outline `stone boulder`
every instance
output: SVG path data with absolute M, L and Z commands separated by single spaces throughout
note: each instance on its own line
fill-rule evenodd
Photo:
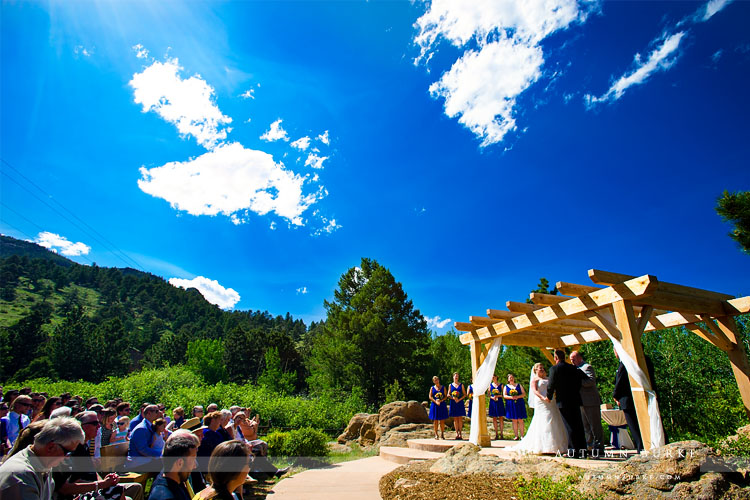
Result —
M 352 417 L 346 429 L 337 439 L 338 443 L 345 444 L 351 441 L 356 441 L 362 446 L 369 446 L 378 442 L 392 429 L 411 424 L 429 424 L 430 421 L 427 416 L 427 412 L 418 401 L 397 401 L 385 405 L 375 414 L 360 413 Z M 431 433 L 423 434 L 420 429 L 412 429 L 408 430 L 402 429 L 401 434 L 417 430 L 421 431 L 419 437 L 430 437 Z M 402 440 L 394 437 L 397 442 Z M 407 446 L 404 440 L 402 446 Z
M 358 413 L 351 418 L 348 425 L 342 434 L 338 436 L 337 441 L 341 444 L 346 444 L 347 442 L 359 439 L 362 426 L 366 419 L 374 414 Z
M 431 424 L 402 424 L 386 432 L 381 438 L 379 443 L 381 446 L 404 447 L 408 447 L 408 439 L 428 439 L 433 437 L 433 429 Z
M 498 464 L 503 460 L 496 456 L 479 455 L 480 447 L 471 443 L 466 443 L 454 447 L 450 449 L 430 468 L 430 472 L 452 475 L 459 475 L 469 473 L 492 473 Z
M 735 470 L 720 457 L 715 450 L 697 441 L 684 441 L 670 444 L 643 454 L 634 456 L 624 462 L 586 474 L 582 482 L 582 491 L 606 499 L 617 499 L 624 495 L 630 497 L 642 499 L 653 499 L 682 498 L 686 499 L 739 498 L 750 499 L 750 483 L 745 475 Z

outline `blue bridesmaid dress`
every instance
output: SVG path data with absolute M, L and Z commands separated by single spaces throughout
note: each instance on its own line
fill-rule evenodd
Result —
M 506 403 L 506 418 L 511 419 L 525 419 L 527 416 L 526 407 L 524 398 L 520 398 L 516 400 L 508 400 Z M 519 396 L 521 393 L 521 386 L 518 384 L 513 389 L 509 385 L 505 385 L 504 390 L 505 390 L 505 394 L 510 395 L 510 390 L 515 389 Z
M 443 385 L 439 390 L 433 385 L 431 388 L 431 394 L 433 399 L 442 401 L 438 404 L 431 402 L 428 418 L 433 421 L 438 420 L 444 420 L 448 418 L 448 407 L 444 400 L 446 396 L 445 392 L 446 388 Z
M 473 386 L 469 385 L 467 390 L 468 408 L 467 415 L 470 419 L 472 415 L 473 397 Z
M 506 410 L 503 398 L 502 399 L 502 386 L 491 383 L 490 388 L 489 417 L 506 417 Z M 496 395 L 501 396 L 497 402 L 491 398 Z
M 449 417 L 465 417 L 466 413 L 464 404 L 464 400 L 457 402 L 450 398 L 449 403 Z M 450 393 L 448 393 L 452 396 L 454 391 L 458 393 L 457 397 L 460 398 L 464 395 L 464 389 L 463 384 L 459 383 L 458 387 L 452 384 L 449 386 Z

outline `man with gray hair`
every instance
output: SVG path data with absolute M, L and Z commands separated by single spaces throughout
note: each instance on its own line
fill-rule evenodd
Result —
M 35 436 L 34 444 L 20 451 L 5 461 L 0 467 L 0 497 L 4 498 L 26 500 L 51 500 L 54 489 L 54 484 L 49 470 L 60 464 L 67 456 L 71 455 L 77 446 L 84 442 L 84 432 L 78 420 L 66 417 L 61 417 L 46 422 L 40 432 Z
M 197 450 L 199 445 L 199 439 L 189 431 L 180 429 L 171 435 L 166 441 L 162 457 L 163 469 L 154 481 L 150 493 L 149 500 L 190 500 L 190 496 L 185 484 L 196 465 Z
M 581 409 L 581 415 L 583 423 L 586 441 L 588 449 L 592 451 L 592 456 L 599 457 L 604 457 L 603 432 L 601 422 L 601 399 L 596 384 L 596 376 L 594 368 L 589 364 L 585 362 L 579 351 L 572 351 L 570 355 L 570 359 L 573 365 L 583 372 L 588 378 L 582 381 L 580 392 L 582 404 Z

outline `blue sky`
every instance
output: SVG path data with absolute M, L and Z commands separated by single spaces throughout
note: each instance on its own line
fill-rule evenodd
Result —
M 252 2 L 3 1 L 2 6 L 2 159 L 0 232 L 37 241 L 81 263 L 142 268 L 182 286 L 196 286 L 223 308 L 258 309 L 319 321 L 341 274 L 367 256 L 389 268 L 437 333 L 488 308 L 503 308 L 506 300 L 523 300 L 540 279 L 586 283 L 589 267 L 639 275 L 740 295 L 749 294 L 750 258 L 739 251 L 713 208 L 722 190 L 750 190 L 750 101 L 746 90 L 750 68 L 749 2 L 455 1 L 437 0 L 422 2 Z

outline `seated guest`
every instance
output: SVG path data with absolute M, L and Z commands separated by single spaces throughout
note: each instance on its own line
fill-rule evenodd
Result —
M 93 405 L 98 404 L 99 404 L 98 398 L 96 397 L 89 397 L 85 402 L 85 409 L 90 410 Z
M 140 500 L 144 497 L 141 485 L 136 483 L 120 483 L 118 475 L 114 473 L 108 474 L 105 478 L 101 478 L 96 472 L 89 447 L 85 442 L 90 442 L 95 438 L 100 425 L 97 414 L 92 411 L 83 411 L 77 417 L 83 430 L 85 441 L 77 446 L 71 454 L 72 460 L 71 466 L 56 470 L 53 474 L 53 479 L 58 500 L 71 500 L 76 496 L 87 493 L 94 493 L 100 490 L 106 491 L 115 486 L 120 486 L 120 495 L 123 491 L 127 498 Z
M 72 412 L 70 407 L 66 406 L 62 406 L 62 407 L 57 408 L 51 412 L 50 416 L 50 420 L 58 417 L 70 417 Z
M 122 418 L 127 416 L 130 421 L 131 407 L 130 403 L 126 402 L 121 402 L 117 404 L 116 409 L 117 415 L 115 420 L 118 421 Z
M 148 403 L 143 403 L 140 408 L 138 415 L 132 419 L 129 425 L 129 433 L 133 434 L 132 433 L 136 426 L 140 424 L 145 418 L 144 413 L 145 409 L 149 406 L 155 406 L 158 413 L 158 407 L 155 405 L 151 405 Z
M 225 441 L 235 439 L 234 433 L 234 429 L 231 423 L 232 416 L 230 410 L 224 409 L 220 411 L 221 415 L 221 424 L 218 432 L 221 433 Z
M 31 421 L 36 420 L 42 412 L 42 409 L 47 399 L 39 393 L 33 393 L 29 396 L 32 398 L 32 413 L 30 416 Z
M 232 493 L 243 485 L 250 469 L 249 462 L 250 453 L 246 444 L 240 441 L 234 440 L 219 444 L 209 458 L 207 475 L 210 485 L 196 495 L 195 499 L 206 500 L 210 499 L 227 500 L 236 500 L 236 496 Z
M 57 397 L 53 397 L 46 400 L 39 415 L 37 416 L 36 420 L 41 420 L 50 419 L 52 411 L 62 406 L 61 399 Z
M 154 438 L 152 448 L 157 449 L 162 452 L 164 447 L 166 438 L 168 437 L 168 433 L 166 430 L 166 423 L 164 419 L 160 417 L 156 419 L 153 423 Z
M 239 412 L 234 416 L 235 428 L 235 437 L 245 441 L 250 445 L 253 456 L 267 456 L 268 446 L 266 442 L 258 439 L 258 423 L 259 419 L 257 415 L 255 419 L 248 419 L 244 412 Z
M 4 456 L 11 447 L 8 439 L 7 426 L 7 421 L 2 418 L 7 415 L 9 411 L 8 405 L 4 402 L 0 402 L 0 459 Z
M 10 406 L 11 410 L 6 416 L 1 418 L 6 422 L 6 430 L 9 442 L 12 446 L 22 430 L 29 425 L 30 419 L 27 414 L 32 407 L 32 399 L 28 396 L 24 395 L 20 395 L 14 399 Z
M 206 409 L 206 412 L 209 413 L 216 411 L 219 411 L 219 408 L 217 404 L 216 403 L 212 403 L 211 405 L 210 403 Z
M 167 424 L 167 430 L 172 431 L 179 429 L 185 421 L 185 412 L 183 408 L 179 406 L 173 409 L 173 420 Z
M 67 392 L 62 394 L 61 393 L 60 397 L 62 405 L 65 406 L 71 399 L 71 394 Z
M 0 498 L 19 499 L 51 500 L 54 486 L 50 469 L 58 465 L 73 452 L 76 447 L 84 442 L 84 433 L 79 422 L 70 418 L 58 418 L 46 421 L 41 430 L 34 438 L 33 445 L 26 447 L 5 461 L 0 466 Z
M 204 414 L 204 410 L 202 405 L 198 405 L 194 406 L 192 411 L 193 417 L 198 418 L 200 421 L 200 426 L 205 425 L 203 422 Z
M 124 416 L 117 420 L 115 425 L 117 429 L 113 429 L 113 434 L 110 440 L 110 444 L 115 444 L 122 443 L 127 441 L 128 432 L 128 428 L 130 420 L 128 416 Z
M 219 432 L 222 421 L 222 416 L 220 412 L 213 412 L 206 415 L 204 419 L 204 423 L 206 427 L 203 431 L 201 442 L 198 451 L 198 457 L 209 457 L 217 445 L 227 440 L 226 439 L 225 435 Z
M 196 465 L 196 456 L 199 443 L 198 438 L 188 431 L 177 430 L 166 441 L 162 457 L 163 469 L 152 484 L 149 500 L 192 500 L 185 484 Z
M 159 411 L 157 405 L 149 405 L 144 409 L 142 421 L 131 431 L 129 444 L 127 468 L 130 470 L 151 470 L 153 465 L 153 461 L 158 459 L 161 455 L 161 451 L 152 447 L 155 439 L 155 433 L 153 427 L 153 422 L 159 417 Z
M 46 420 L 42 421 L 33 422 L 23 429 L 23 430 L 10 450 L 8 454 L 9 458 L 30 445 L 33 444 L 35 436 L 41 431 L 46 423 Z
M 12 407 L 12 403 L 19 395 L 19 391 L 14 389 L 6 391 L 6 392 L 3 398 L 3 402 L 5 402 L 10 407 Z
M 114 420 L 116 416 L 116 411 L 111 408 L 105 408 L 100 412 L 101 424 L 102 422 L 101 431 L 101 439 L 100 441 L 102 447 L 111 444 L 111 440 L 116 430 L 114 426 Z

